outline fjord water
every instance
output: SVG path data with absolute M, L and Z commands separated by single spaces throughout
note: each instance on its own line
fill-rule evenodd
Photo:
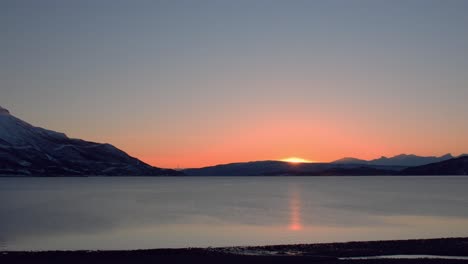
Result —
M 252 245 L 328 242 L 364 240 L 378 240 L 468 236 L 468 177 L 435 177 L 146 177 L 38 178 L 0 178 L 0 250 L 116 249 Z

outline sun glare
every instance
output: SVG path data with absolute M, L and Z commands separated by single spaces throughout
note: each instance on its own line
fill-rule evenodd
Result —
M 281 161 L 293 163 L 309 163 L 314 161 L 312 161 L 296 157 L 290 157 L 288 158 L 282 159 Z

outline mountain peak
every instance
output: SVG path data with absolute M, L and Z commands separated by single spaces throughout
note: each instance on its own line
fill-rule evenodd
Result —
M 408 154 L 402 153 L 404 154 L 400 154 L 392 157 L 390 158 L 397 159 L 401 159 L 411 158 L 415 158 L 419 157 L 413 154 Z
M 344 157 L 344 158 L 334 161 L 331 163 L 340 164 L 366 164 L 368 161 L 351 157 Z
M 10 113 L 8 110 L 0 106 L 0 114 L 9 115 Z
M 180 175 L 180 172 L 153 167 L 131 156 L 109 144 L 104 144 L 68 138 L 65 134 L 34 126 L 22 120 L 11 115 L 7 109 L 0 107 L 0 176 L 26 175 L 33 176 L 87 176 L 91 175 L 118 176 L 122 175 L 135 176 Z

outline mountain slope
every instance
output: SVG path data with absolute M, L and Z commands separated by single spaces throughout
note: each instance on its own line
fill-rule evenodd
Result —
M 402 170 L 401 173 L 403 175 L 468 175 L 468 156 L 462 156 L 460 157 L 444 161 L 416 167 L 412 167 Z
M 404 167 L 392 166 L 377 166 L 357 164 L 342 164 L 320 163 L 292 163 L 280 161 L 254 161 L 256 162 L 233 163 L 193 169 L 187 169 L 183 171 L 186 175 L 193 176 L 282 176 L 305 175 L 309 176 L 332 175 L 338 176 L 343 175 L 390 175 L 397 174 Z
M 377 165 L 389 165 L 412 166 L 420 166 L 428 164 L 442 161 L 447 160 L 454 158 L 451 154 L 447 154 L 439 157 L 431 156 L 425 157 L 421 156 L 401 154 L 390 158 L 383 157 L 370 161 L 370 164 Z
M 425 165 L 428 164 L 448 160 L 454 158 L 451 154 L 447 154 L 439 157 L 431 156 L 426 157 L 413 155 L 403 154 L 388 158 L 383 156 L 377 159 L 367 161 L 354 158 L 344 158 L 331 163 L 338 164 L 364 164 L 369 165 L 390 166 L 403 166 L 408 167 Z
M 11 115 L 8 110 L 0 107 L 0 175 L 60 176 L 72 176 L 95 175 L 117 176 L 121 175 L 136 176 L 175 175 L 180 174 L 177 172 L 153 167 L 131 156 L 109 144 L 103 144 L 68 138 L 65 134 L 33 126 Z
M 355 158 L 351 157 L 347 157 L 331 162 L 333 164 L 368 164 L 369 161 Z

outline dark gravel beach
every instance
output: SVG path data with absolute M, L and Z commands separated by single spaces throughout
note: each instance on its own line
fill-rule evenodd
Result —
M 0 263 L 370 263 L 452 263 L 468 263 L 468 260 L 454 259 L 427 259 L 423 258 L 415 259 L 341 259 L 348 257 L 376 256 L 387 255 L 431 255 L 454 256 L 468 256 L 468 238 L 447 238 L 443 239 L 405 240 L 316 244 L 282 245 L 253 247 L 205 248 L 163 249 L 120 251 L 53 251 L 31 252 L 0 252 Z

